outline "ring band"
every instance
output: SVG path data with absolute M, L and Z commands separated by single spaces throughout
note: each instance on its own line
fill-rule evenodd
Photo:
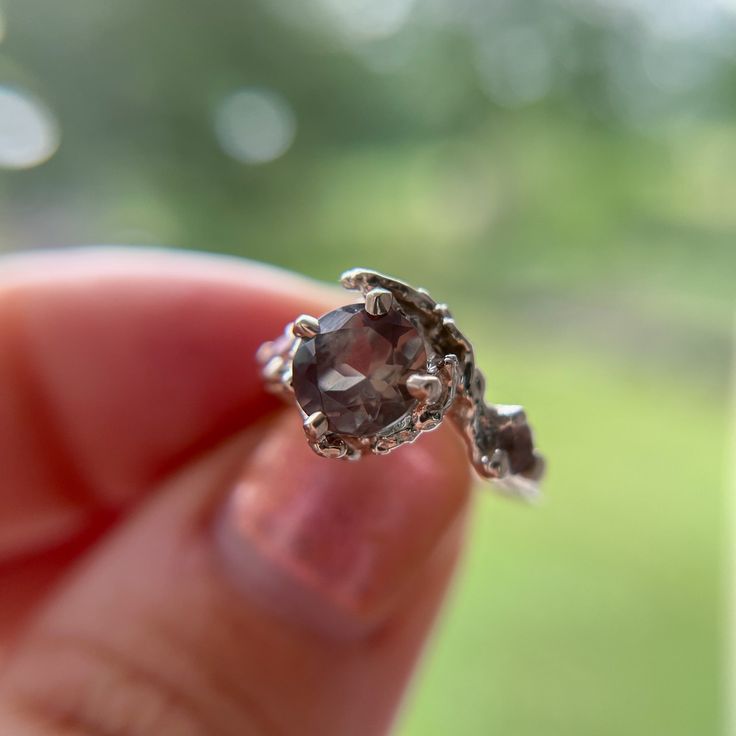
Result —
M 267 389 L 297 403 L 302 415 L 305 434 L 312 450 L 324 457 L 356 460 L 367 454 L 384 454 L 439 426 L 447 417 L 463 435 L 474 469 L 502 492 L 529 500 L 536 497 L 545 464 L 534 448 L 531 429 L 521 406 L 489 404 L 484 401 L 485 379 L 475 364 L 472 345 L 457 327 L 446 305 L 434 301 L 426 291 L 368 269 L 352 269 L 341 276 L 342 287 L 362 293 L 362 302 L 347 305 L 318 318 L 303 314 L 287 325 L 283 335 L 260 346 L 257 356 Z

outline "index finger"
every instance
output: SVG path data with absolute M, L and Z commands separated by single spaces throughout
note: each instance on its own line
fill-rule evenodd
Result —
M 323 312 L 330 302 L 329 292 L 314 283 L 280 271 L 236 259 L 216 256 L 127 249 L 87 249 L 75 251 L 5 257 L 0 273 L 0 561 L 43 547 L 82 530 L 93 513 L 124 508 L 185 462 L 276 407 L 276 401 L 263 392 L 253 357 L 259 343 L 276 335 L 299 312 Z

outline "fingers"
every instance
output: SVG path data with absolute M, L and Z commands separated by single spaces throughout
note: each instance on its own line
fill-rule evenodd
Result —
M 440 602 L 456 556 L 469 481 L 464 450 L 455 434 L 443 428 L 390 456 L 367 458 L 356 464 L 316 458 L 305 445 L 298 418 L 284 413 L 186 468 L 153 495 L 75 575 L 63 591 L 51 601 L 18 649 L 0 685 L 0 733 L 56 735 L 63 726 L 73 732 L 208 736 L 255 734 L 342 736 L 374 736 L 386 731 L 426 633 Z
M 119 249 L 5 258 L 0 273 L 0 563 L 85 530 L 100 511 L 115 513 L 194 455 L 211 447 L 276 406 L 262 391 L 253 355 L 259 343 L 278 334 L 294 315 L 306 310 L 324 311 L 327 292 L 304 280 L 234 259 Z

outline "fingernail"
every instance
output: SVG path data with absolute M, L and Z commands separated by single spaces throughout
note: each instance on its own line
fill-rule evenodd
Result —
M 228 499 L 220 526 L 220 545 L 229 568 L 236 574 L 243 590 L 284 615 L 332 634 L 356 635 L 372 629 L 389 615 L 458 515 L 465 501 L 469 482 L 467 464 L 456 437 L 442 429 L 422 437 L 417 443 L 386 456 L 370 456 L 355 462 L 329 460 L 316 456 L 306 445 L 299 422 L 287 413 L 270 426 Z

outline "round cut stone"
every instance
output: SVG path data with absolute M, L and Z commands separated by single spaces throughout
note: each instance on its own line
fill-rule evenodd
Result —
M 367 313 L 362 304 L 351 304 L 330 312 L 319 319 L 320 332 L 314 337 L 302 340 L 293 358 L 293 386 L 298 403 L 307 415 L 320 411 L 325 413 L 330 431 L 350 436 L 373 435 L 385 429 L 409 413 L 417 403 L 406 390 L 406 380 L 410 374 L 426 370 L 426 348 L 423 340 L 412 323 L 396 309 L 391 309 L 385 316 L 373 317 Z

